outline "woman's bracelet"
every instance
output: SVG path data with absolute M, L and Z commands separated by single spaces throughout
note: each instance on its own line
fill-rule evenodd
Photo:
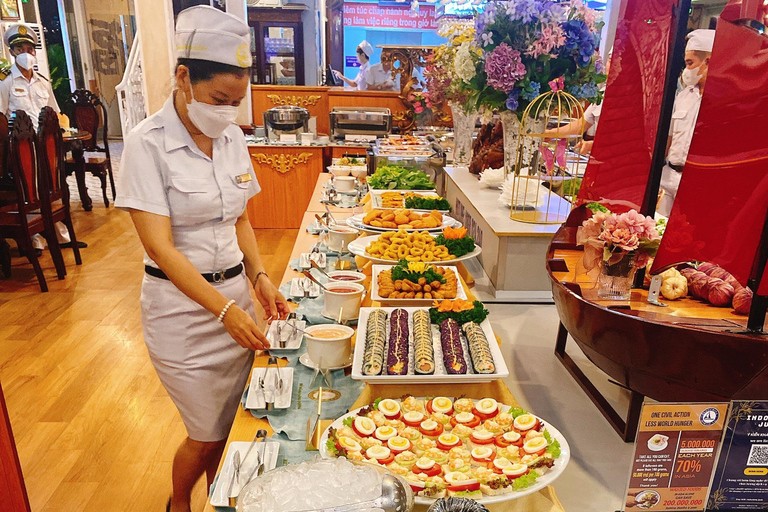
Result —
M 235 300 L 231 300 L 227 302 L 227 303 L 223 308 L 220 313 L 217 320 L 220 323 L 222 323 L 225 316 L 229 309 L 236 302 Z
M 268 274 L 265 271 L 261 271 L 257 273 L 254 279 L 253 283 L 254 287 L 258 282 L 259 278 L 263 275 L 268 278 Z

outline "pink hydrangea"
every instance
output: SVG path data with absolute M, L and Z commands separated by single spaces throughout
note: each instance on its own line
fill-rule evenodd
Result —
M 620 248 L 626 251 L 631 251 L 636 250 L 639 246 L 639 239 L 637 234 L 628 229 L 619 227 L 618 229 L 611 230 L 606 227 L 600 235 L 599 238 L 604 241 Z
M 541 31 L 541 37 L 533 43 L 527 53 L 529 55 L 536 58 L 544 54 L 550 54 L 555 48 L 559 48 L 565 44 L 565 35 L 561 27 L 556 24 L 551 24 L 543 27 Z
M 487 81 L 490 86 L 498 90 L 508 93 L 513 89 L 517 81 L 524 77 L 526 73 L 525 65 L 522 62 L 520 52 L 511 48 L 507 43 L 502 43 L 487 55 L 485 62 L 485 71 L 487 75 Z

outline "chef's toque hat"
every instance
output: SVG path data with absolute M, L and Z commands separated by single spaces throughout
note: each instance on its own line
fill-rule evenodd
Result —
M 249 68 L 252 64 L 252 58 L 250 50 L 250 28 L 244 21 L 231 14 L 226 13 L 212 7 L 200 5 L 186 9 L 179 14 L 176 23 L 175 41 L 177 49 L 176 54 L 177 58 L 197 59 L 221 63 L 243 68 Z

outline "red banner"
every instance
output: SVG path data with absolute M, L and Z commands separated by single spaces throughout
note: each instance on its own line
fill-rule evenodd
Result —
M 431 5 L 421 5 L 419 11 L 415 13 L 411 11 L 410 4 L 406 3 L 401 6 L 383 6 L 373 3 L 344 3 L 343 23 L 344 27 L 354 27 L 421 30 L 437 30 L 438 26 L 435 13 L 435 7 Z

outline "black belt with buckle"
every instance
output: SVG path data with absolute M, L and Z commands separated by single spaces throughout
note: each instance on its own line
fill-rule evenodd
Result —
M 237 276 L 242 273 L 244 267 L 242 263 L 241 263 L 233 267 L 222 271 L 211 273 L 207 273 L 201 274 L 206 281 L 213 283 L 219 283 Z M 161 270 L 157 268 L 145 265 L 145 272 L 149 275 L 158 278 L 169 280 L 168 276 Z
M 682 173 L 683 171 L 684 165 L 676 165 L 669 162 L 668 162 L 665 164 L 675 171 L 679 173 Z

